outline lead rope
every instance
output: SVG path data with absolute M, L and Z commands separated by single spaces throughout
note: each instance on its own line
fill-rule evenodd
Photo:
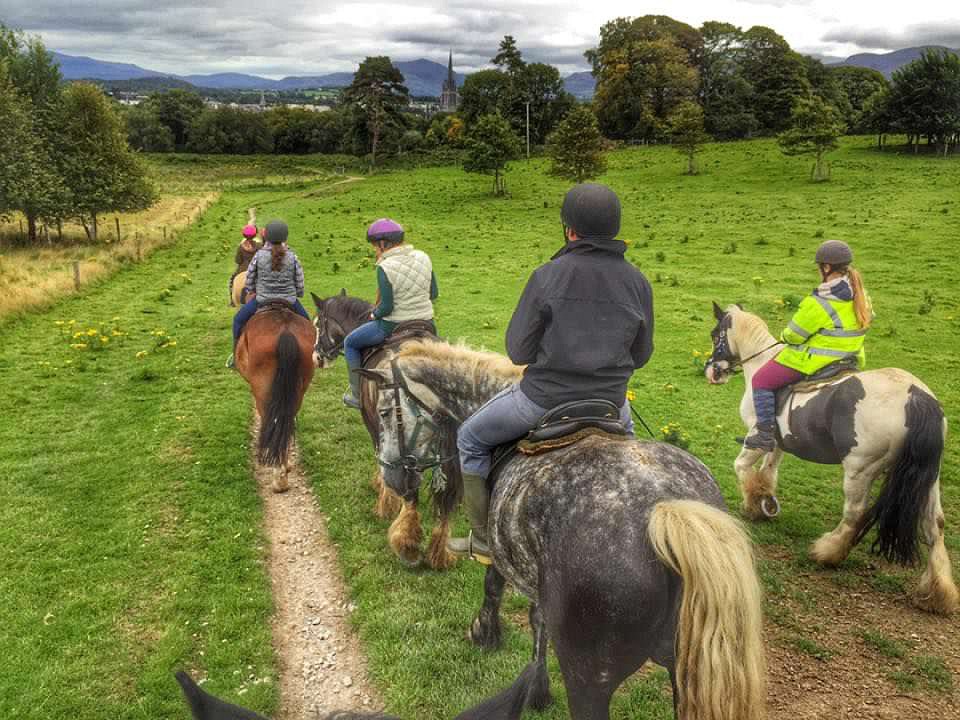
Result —
M 631 402 L 630 407 L 632 413 L 645 429 L 652 439 L 656 440 L 656 437 L 646 422 L 639 413 L 634 407 Z

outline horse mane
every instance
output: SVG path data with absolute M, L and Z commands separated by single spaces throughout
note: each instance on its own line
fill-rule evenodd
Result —
M 367 301 L 360 298 L 339 294 L 324 300 L 325 311 L 329 317 L 332 311 L 336 312 L 335 319 L 339 320 L 350 319 L 354 320 L 364 318 L 371 312 L 373 305 Z
M 744 310 L 737 305 L 731 305 L 724 311 L 732 316 L 737 335 L 736 340 L 738 349 L 742 357 L 753 353 L 770 344 L 774 339 L 764 321 L 758 316 Z
M 523 374 L 524 367 L 515 365 L 505 355 L 483 350 L 474 350 L 462 342 L 457 344 L 427 340 L 418 340 L 405 343 L 397 354 L 398 358 L 426 364 L 447 374 L 458 374 L 476 381 L 492 376 L 507 383 L 519 382 Z

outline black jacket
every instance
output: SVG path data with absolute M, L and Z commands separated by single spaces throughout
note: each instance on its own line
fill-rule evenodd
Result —
M 652 354 L 654 324 L 651 286 L 643 274 L 624 258 L 626 246 L 622 241 L 581 239 L 568 244 L 547 263 L 534 271 L 523 292 L 507 330 L 506 342 L 508 355 L 514 363 L 527 365 L 520 387 L 529 399 L 547 409 L 572 400 L 599 398 L 623 405 L 628 382 L 634 370 L 644 366 Z

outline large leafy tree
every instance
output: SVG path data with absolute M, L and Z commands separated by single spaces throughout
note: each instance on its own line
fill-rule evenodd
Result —
M 707 21 L 700 29 L 703 40 L 703 50 L 701 54 L 699 100 L 703 107 L 705 128 L 712 135 L 720 139 L 740 139 L 749 137 L 758 130 L 759 124 L 753 111 L 754 95 L 753 87 L 743 75 L 743 30 L 728 23 Z
M 635 140 L 653 140 L 666 136 L 667 118 L 680 103 L 694 98 L 699 85 L 697 68 L 703 51 L 702 37 L 694 28 L 664 16 L 645 16 L 637 19 L 618 18 L 602 26 L 599 46 L 586 53 L 597 81 L 594 103 L 601 129 L 612 138 Z
M 797 100 L 811 95 L 811 89 L 802 57 L 789 48 L 789 44 L 772 29 L 756 25 L 745 32 L 742 39 L 742 75 L 752 87 L 754 95 L 754 113 L 762 129 L 769 132 L 782 130 L 789 124 L 791 111 Z
M 404 128 L 400 112 L 409 102 L 409 89 L 405 86 L 403 75 L 392 63 L 388 56 L 366 57 L 360 65 L 351 84 L 343 93 L 343 101 L 353 112 L 368 140 L 368 149 L 371 155 L 372 164 L 376 164 L 377 152 L 384 131 L 391 126 L 398 128 L 402 134 Z
M 294 108 L 280 107 L 266 112 L 266 120 L 273 137 L 275 152 L 296 154 L 313 153 L 334 153 L 339 150 L 346 131 L 344 114 L 336 110 L 320 112 Z
M 915 149 L 921 137 L 926 137 L 929 143 L 940 145 L 945 155 L 951 146 L 960 142 L 960 56 L 946 50 L 935 49 L 924 51 L 919 59 L 893 73 L 893 82 L 887 105 L 887 110 L 895 128 L 908 134 L 915 142 Z
M 696 161 L 696 155 L 700 150 L 703 143 L 710 139 L 704 129 L 704 111 L 700 105 L 692 101 L 685 101 L 676 108 L 669 118 L 671 135 L 675 146 L 687 159 L 687 175 L 694 175 L 698 173 Z
M 157 112 L 156 103 L 149 100 L 125 109 L 124 116 L 126 123 L 128 141 L 131 147 L 146 152 L 172 152 L 175 148 L 175 141 L 173 133 L 168 126 L 161 122 Z
M 465 139 L 466 157 L 462 166 L 466 172 L 494 175 L 493 193 L 502 196 L 505 192 L 505 175 L 508 161 L 518 158 L 520 151 L 520 143 L 507 120 L 497 114 L 480 117 L 469 130 Z
M 173 89 L 151 96 L 150 101 L 155 110 L 159 122 L 168 128 L 172 134 L 175 148 L 182 151 L 187 145 L 189 131 L 204 109 L 204 104 L 200 95 L 194 91 L 183 89 Z
M 843 89 L 848 103 L 844 120 L 852 132 L 861 133 L 871 130 L 866 113 L 868 109 L 868 101 L 877 94 L 886 92 L 890 85 L 884 75 L 878 71 L 870 68 L 851 66 L 841 66 L 829 68 L 830 73 Z
M 216 154 L 247 154 L 268 153 L 273 150 L 273 139 L 265 118 L 260 114 L 226 107 L 206 110 L 196 119 L 189 132 L 188 148 L 194 152 Z
M 100 89 L 89 83 L 73 83 L 63 91 L 61 104 L 58 110 L 57 129 L 61 140 L 57 160 L 64 183 L 71 190 L 71 214 L 81 222 L 91 240 L 97 240 L 97 221 L 99 215 L 108 212 L 133 211 L 148 208 L 156 200 L 156 193 L 148 179 L 144 166 L 127 144 L 125 130 L 121 121 Z
M 502 71 L 508 74 L 514 74 L 523 69 L 525 62 L 522 58 L 522 53 L 517 47 L 514 37 L 510 35 L 505 35 L 501 41 L 497 53 L 491 62 L 495 65 Z
M 816 182 L 829 180 L 829 167 L 824 156 L 837 147 L 839 137 L 845 130 L 840 113 L 818 96 L 798 99 L 790 116 L 790 128 L 778 136 L 778 142 L 785 155 L 811 155 L 816 159 L 812 172 L 812 179 Z
M 547 152 L 551 160 L 550 174 L 580 183 L 598 176 L 606 170 L 606 161 L 603 153 L 604 141 L 595 116 L 588 106 L 579 105 L 570 111 L 548 139 Z
M 458 109 L 458 113 L 469 125 L 484 115 L 494 114 L 501 109 L 501 103 L 507 92 L 510 82 L 509 75 L 499 70 L 480 70 L 467 76 L 460 90 L 460 103 Z

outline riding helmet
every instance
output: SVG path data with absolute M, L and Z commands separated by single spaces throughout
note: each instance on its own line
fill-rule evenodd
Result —
M 564 225 L 574 231 L 580 239 L 614 240 L 620 229 L 621 215 L 621 206 L 617 195 L 609 188 L 601 184 L 585 183 L 574 186 L 565 196 L 561 210 L 561 218 Z
M 264 240 L 269 243 L 278 244 L 286 242 L 288 235 L 288 227 L 286 223 L 280 220 L 272 220 L 266 225 L 264 233 Z
M 850 264 L 853 260 L 853 256 L 851 248 L 844 242 L 839 240 L 827 240 L 820 245 L 815 256 L 815 262 L 818 264 L 845 265 Z
M 372 223 L 368 228 L 367 233 L 367 238 L 368 242 L 372 242 L 385 241 L 393 243 L 403 242 L 404 238 L 404 229 L 400 224 L 388 218 L 381 218 Z
M 243 238 L 251 239 L 257 235 L 258 230 L 255 224 L 252 223 L 245 226 L 242 231 Z

